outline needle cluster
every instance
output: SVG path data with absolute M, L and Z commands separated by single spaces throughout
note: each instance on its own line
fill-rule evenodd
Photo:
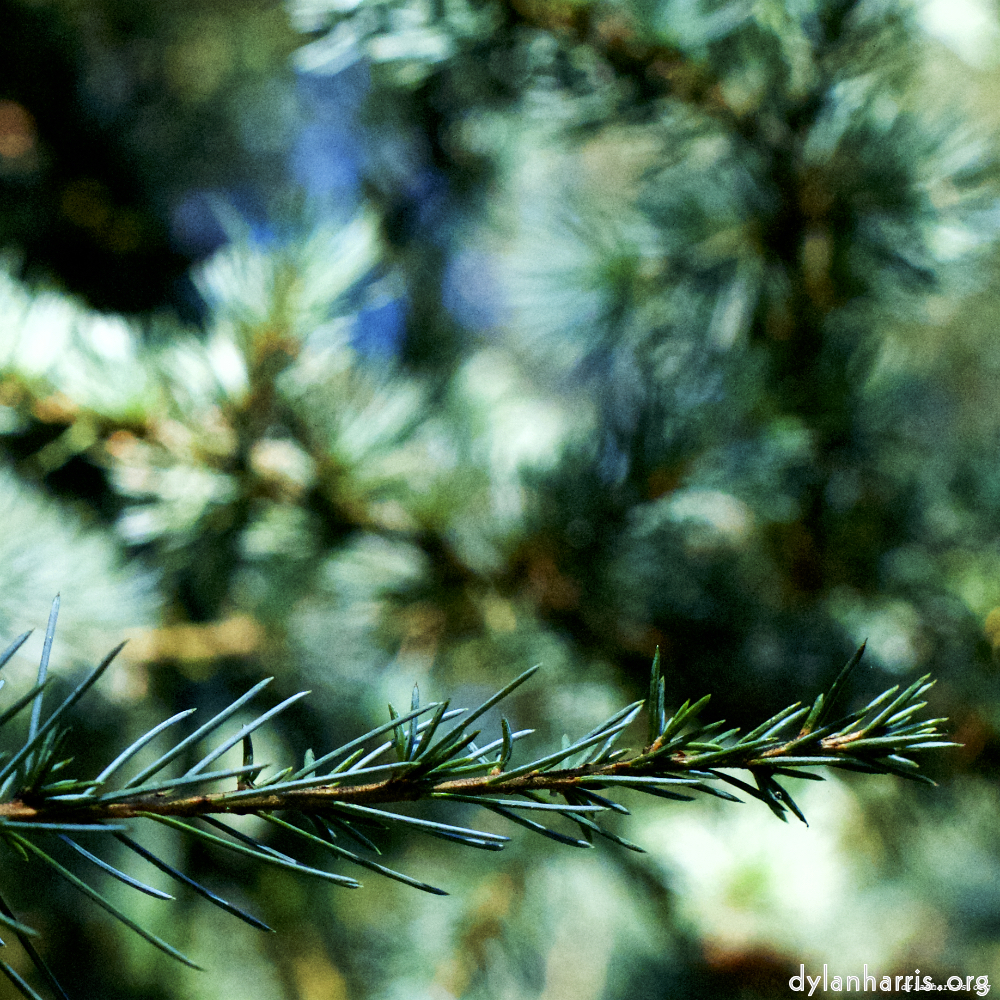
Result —
M 227 818 L 256 815 L 291 840 L 424 891 L 440 895 L 446 892 L 377 862 L 379 833 L 394 826 L 482 850 L 500 851 L 510 838 L 505 834 L 412 815 L 390 807 L 421 800 L 476 805 L 543 836 L 574 847 L 591 848 L 597 835 L 636 852 L 643 849 L 597 822 L 604 813 L 629 811 L 605 794 L 629 790 L 672 800 L 691 800 L 697 792 L 739 802 L 726 785 L 765 803 L 780 819 L 805 816 L 777 778 L 799 777 L 823 780 L 811 770 L 822 765 L 872 773 L 888 773 L 927 782 L 913 757 L 927 750 L 955 746 L 936 729 L 943 719 L 914 720 L 932 683 L 925 675 L 903 690 L 893 686 L 862 708 L 831 720 L 837 696 L 864 654 L 862 645 L 830 688 L 810 705 L 793 704 L 746 734 L 698 719 L 710 696 L 668 714 L 659 654 L 653 660 L 649 700 L 633 702 L 561 750 L 515 763 L 515 746 L 534 731 L 517 731 L 501 716 L 499 736 L 483 744 L 477 722 L 535 674 L 533 666 L 473 710 L 451 708 L 448 701 L 422 704 L 415 685 L 409 709 L 401 714 L 389 705 L 390 720 L 318 757 L 309 749 L 300 765 L 275 769 L 254 759 L 252 733 L 309 693 L 296 693 L 229 734 L 225 723 L 269 685 L 266 678 L 128 778 L 126 766 L 139 752 L 195 710 L 182 711 L 147 731 L 90 779 L 62 777 L 73 758 L 64 756 L 66 714 L 108 669 L 122 646 L 116 648 L 42 721 L 43 697 L 60 598 L 52 606 L 36 684 L 0 715 L 0 728 L 30 706 L 28 733 L 18 749 L 6 752 L 0 770 L 0 842 L 25 861 L 46 866 L 161 951 L 189 966 L 195 963 L 168 943 L 135 922 L 110 899 L 56 858 L 49 843 L 60 844 L 113 878 L 158 899 L 172 897 L 109 864 L 78 838 L 114 839 L 177 882 L 262 931 L 268 926 L 188 877 L 133 839 L 133 828 L 152 821 L 213 847 L 348 888 L 360 888 L 357 879 L 306 863 L 236 829 Z M 66 995 L 30 941 L 36 931 L 20 921 L 0 895 L 0 924 L 16 935 L 58 996 Z M 615 744 L 646 707 L 649 723 L 647 746 L 635 752 Z M 25 997 L 39 996 L 9 965 L 0 961 L 0 968 Z M 189 753 L 206 738 L 221 737 L 211 751 L 192 762 Z M 241 766 L 219 766 L 219 759 L 236 746 L 243 748 Z M 23 633 L 0 656 L 0 667 L 10 660 L 31 633 Z M 550 826 L 557 819 L 569 823 L 565 830 Z M 754 784 L 731 773 L 744 770 Z

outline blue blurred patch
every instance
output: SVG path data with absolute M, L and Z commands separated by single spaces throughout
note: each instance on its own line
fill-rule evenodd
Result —
M 335 193 L 343 201 L 356 201 L 359 193 L 359 179 L 357 162 L 347 135 L 319 121 L 302 128 L 291 151 L 289 163 L 292 179 L 314 198 L 325 198 Z
M 461 251 L 451 258 L 445 270 L 442 293 L 444 306 L 452 316 L 467 329 L 482 331 L 496 326 L 502 321 L 503 309 L 497 281 L 493 272 L 493 261 L 486 253 L 473 250 Z
M 358 313 L 351 343 L 355 350 L 366 357 L 376 359 L 387 359 L 397 356 L 401 350 L 404 335 L 406 310 L 405 300 L 397 298 L 381 302 L 377 305 L 365 307 Z
M 171 237 L 176 248 L 196 261 L 207 257 L 237 236 L 248 239 L 259 246 L 272 246 L 279 240 L 274 223 L 269 219 L 265 195 L 248 185 L 219 190 L 197 189 L 188 192 L 173 208 L 170 219 Z
M 299 75 L 295 85 L 304 105 L 308 122 L 299 132 L 289 155 L 290 177 L 313 198 L 328 199 L 333 195 L 342 203 L 356 203 L 360 193 L 359 177 L 362 155 L 358 138 L 357 112 L 370 86 L 366 68 L 353 68 L 332 77 Z

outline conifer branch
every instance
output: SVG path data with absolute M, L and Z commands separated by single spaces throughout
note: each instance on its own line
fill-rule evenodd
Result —
M 549 32 L 574 44 L 585 44 L 598 52 L 617 74 L 635 82 L 639 96 L 646 99 L 670 96 L 699 107 L 703 111 L 725 119 L 728 125 L 736 125 L 739 119 L 725 103 L 719 80 L 704 61 L 697 62 L 676 47 L 646 37 L 641 27 L 628 11 L 619 6 L 606 8 L 596 3 L 555 4 L 545 0 L 505 0 L 510 24 Z
M 538 668 L 529 669 L 473 710 L 449 709 L 448 702 L 421 704 L 416 686 L 405 714 L 389 706 L 389 721 L 319 757 L 310 749 L 301 765 L 263 776 L 269 765 L 255 762 L 251 733 L 309 693 L 294 694 L 244 725 L 192 764 L 184 758 L 197 742 L 216 733 L 269 683 L 262 681 L 116 789 L 111 780 L 134 755 L 190 713 L 180 713 L 136 739 L 93 779 L 57 777 L 72 761 L 60 758 L 66 731 L 57 724 L 112 663 L 120 645 L 42 722 L 41 716 L 50 641 L 46 641 L 37 685 L 4 716 L 0 727 L 32 703 L 32 721 L 20 748 L 9 752 L 0 773 L 0 841 L 25 860 L 43 864 L 163 952 L 190 966 L 194 962 L 142 927 L 38 843 L 51 834 L 112 877 L 144 893 L 169 899 L 167 894 L 118 869 L 75 841 L 80 834 L 108 834 L 168 875 L 257 928 L 266 925 L 194 882 L 126 835 L 130 821 L 155 821 L 217 848 L 345 887 L 360 887 L 355 879 L 318 868 L 246 835 L 222 818 L 258 815 L 287 836 L 426 892 L 444 892 L 347 849 L 336 841 L 341 832 L 368 850 L 379 851 L 366 832 L 396 826 L 485 850 L 501 851 L 509 836 L 384 808 L 419 801 L 476 805 L 539 834 L 572 846 L 591 847 L 595 833 L 636 852 L 643 849 L 597 823 L 599 814 L 629 810 L 599 793 L 626 789 L 675 800 L 690 800 L 696 792 L 743 801 L 718 785 L 728 785 L 764 802 L 780 819 L 804 815 L 777 777 L 818 777 L 807 769 L 822 766 L 896 775 L 929 783 L 912 757 L 928 750 L 956 746 L 936 728 L 942 719 L 914 720 L 932 683 L 927 674 L 900 691 L 898 685 L 832 723 L 827 721 L 836 698 L 864 654 L 861 647 L 826 694 L 809 706 L 791 705 L 746 734 L 697 720 L 709 697 L 667 714 L 659 653 L 653 660 L 649 699 L 625 706 L 582 737 L 549 754 L 512 766 L 516 744 L 534 731 L 515 731 L 503 717 L 500 737 L 480 747 L 474 723 L 531 678 Z M 614 747 L 645 707 L 649 718 L 649 743 L 638 752 Z M 225 753 L 242 746 L 241 766 L 210 769 Z M 0 922 L 23 938 L 34 931 L 6 911 Z M 577 825 L 583 837 L 573 837 L 547 824 L 558 817 Z M 188 765 L 180 774 L 164 778 L 160 773 L 179 760 Z M 0 658 L 1 667 L 24 640 L 21 636 Z M 59 610 L 56 599 L 46 636 L 50 640 Z M 753 785 L 728 772 L 746 770 Z M 450 729 L 441 724 L 462 716 Z
M 121 821 L 142 817 L 184 819 L 223 815 L 253 815 L 288 810 L 317 814 L 430 799 L 470 802 L 492 807 L 552 810 L 561 814 L 602 811 L 615 805 L 543 804 L 533 796 L 568 797 L 619 787 L 645 792 L 684 791 L 721 794 L 710 782 L 735 783 L 722 769 L 744 769 L 774 790 L 774 775 L 815 777 L 798 769 L 825 766 L 900 776 L 931 783 L 906 755 L 955 745 L 936 729 L 943 719 L 911 720 L 927 702 L 919 700 L 935 683 L 925 674 L 900 693 L 897 685 L 835 722 L 822 724 L 839 690 L 862 656 L 861 646 L 827 696 L 821 694 L 812 706 L 791 705 L 742 737 L 736 728 L 719 734 L 723 721 L 705 724 L 696 721 L 709 696 L 666 717 L 659 655 L 653 662 L 650 702 L 634 702 L 565 748 L 511 769 L 513 744 L 534 731 L 513 732 L 504 718 L 501 738 L 480 749 L 474 743 L 480 731 L 467 732 L 470 724 L 530 678 L 538 667 L 524 672 L 445 735 L 434 738 L 442 720 L 467 713 L 437 702 L 421 705 L 416 690 L 410 711 L 400 716 L 390 707 L 391 721 L 316 760 L 311 752 L 300 770 L 289 768 L 255 784 L 268 765 L 253 762 L 251 732 L 308 693 L 295 694 L 242 728 L 182 774 L 168 779 L 156 775 L 196 740 L 210 735 L 267 684 L 263 681 L 116 791 L 105 789 L 112 772 L 153 737 L 191 712 L 181 713 L 142 736 L 94 780 L 45 780 L 69 762 L 53 760 L 61 739 L 46 740 L 37 756 L 31 752 L 53 729 L 55 721 L 111 663 L 118 646 L 10 760 L 0 773 L 5 779 L 6 800 L 0 803 L 0 830 L 77 831 L 119 830 Z M 652 739 L 641 751 L 612 750 L 613 745 L 648 703 Z M 244 765 L 208 771 L 206 766 L 242 740 Z M 233 780 L 234 789 L 187 794 L 189 788 Z M 740 784 L 744 791 L 772 805 L 772 793 Z M 392 731 L 393 738 L 370 750 L 364 744 Z M 329 771 L 318 775 L 319 766 L 339 757 L 345 758 Z M 395 748 L 396 761 L 371 763 Z

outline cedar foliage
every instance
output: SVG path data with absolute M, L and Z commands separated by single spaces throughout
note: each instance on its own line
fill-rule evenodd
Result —
M 744 733 L 785 723 L 754 754 L 814 736 L 787 767 L 811 758 L 909 776 L 905 746 L 943 742 L 907 713 L 934 669 L 931 714 L 953 716 L 966 749 L 928 759 L 929 775 L 956 779 L 926 798 L 849 786 L 910 895 L 964 930 L 942 951 L 942 965 L 968 962 L 968 941 L 993 940 L 966 898 L 989 898 L 1000 878 L 990 863 L 957 895 L 919 871 L 995 770 L 993 609 L 1000 606 L 991 311 L 997 203 L 992 150 L 934 94 L 929 71 L 951 64 L 907 4 L 825 0 L 719 4 L 661 0 L 372 0 L 292 2 L 284 14 L 255 3 L 161 6 L 92 2 L 6 5 L 13 48 L 0 73 L 0 237 L 9 254 L 0 281 L 0 424 L 8 518 L 2 616 L 10 634 L 40 620 L 53 593 L 64 595 L 52 661 L 98 660 L 127 631 L 134 642 L 72 719 L 72 781 L 92 778 L 162 721 L 196 706 L 212 719 L 271 674 L 282 706 L 267 753 L 239 737 L 223 770 L 230 794 L 252 799 L 261 761 L 291 760 L 299 781 L 315 779 L 306 750 L 343 746 L 405 689 L 470 701 L 542 660 L 541 676 L 514 693 L 492 750 L 506 768 L 519 725 L 539 730 L 533 762 L 592 752 L 559 736 L 591 729 L 597 754 L 630 712 L 598 720 L 644 690 L 656 653 L 648 757 L 677 706 L 712 692 L 713 711 Z M 456 996 L 537 995 L 557 906 L 530 894 L 550 856 L 537 840 L 498 869 L 510 873 L 448 938 L 417 903 L 383 928 L 315 890 L 229 865 L 209 847 L 178 837 L 141 848 L 198 883 L 234 878 L 276 924 L 297 944 L 268 953 L 287 996 L 306 995 L 304 967 L 324 968 L 354 997 L 435 979 Z M 677 912 L 671 878 L 623 851 L 608 856 L 632 901 L 607 903 L 622 925 L 642 919 L 655 946 L 627 937 L 623 968 L 604 971 L 607 997 L 738 992 L 763 960 L 763 996 L 799 958 L 777 941 L 765 961 L 749 946 L 722 965 Z M 603 757 L 605 787 L 721 779 L 781 813 L 800 810 L 764 759 L 740 754 L 740 736 L 693 728 L 645 768 Z M 124 985 L 79 956 L 110 946 L 54 884 L 47 888 L 71 927 L 38 956 L 79 995 L 173 997 L 182 981 L 136 952 Z M 458 792 L 423 782 L 417 794 L 486 796 L 494 761 L 460 727 L 444 747 L 418 734 L 436 715 L 394 727 L 391 786 L 438 749 L 441 767 L 477 771 Z M 36 713 L 7 800 L 35 810 L 51 797 L 117 795 L 48 780 L 63 748 L 41 744 Z M 869 662 L 839 692 L 847 718 L 821 737 L 808 708 L 866 636 Z M 600 788 L 580 772 L 556 810 L 590 842 Z M 175 942 L 206 929 L 201 909 L 143 910 L 145 933 Z M 863 707 L 897 682 L 903 694 L 877 736 L 851 729 Z M 539 832 L 529 794 L 492 809 Z M 288 857 L 283 833 L 253 828 L 254 853 Z M 298 839 L 315 852 L 337 845 L 321 815 Z M 728 753 L 754 784 L 704 764 Z M 992 851 L 987 809 L 974 823 Z M 189 743 L 188 770 L 210 751 Z

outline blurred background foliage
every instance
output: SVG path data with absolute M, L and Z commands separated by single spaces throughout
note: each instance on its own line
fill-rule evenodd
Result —
M 418 681 L 425 697 L 471 699 L 541 660 L 544 680 L 518 692 L 510 709 L 541 746 L 589 727 L 643 690 L 654 648 L 661 647 L 672 702 L 713 692 L 712 712 L 744 727 L 828 684 L 856 644 L 868 637 L 868 662 L 848 694 L 854 702 L 932 669 L 932 715 L 949 715 L 962 748 L 933 763 L 939 789 L 839 776 L 797 792 L 812 827 L 784 827 L 757 805 L 640 803 L 619 829 L 651 853 L 604 850 L 582 857 L 524 834 L 499 858 L 423 842 L 389 845 L 393 862 L 454 892 L 440 900 L 381 879 L 355 895 L 237 866 L 192 844 L 149 845 L 249 903 L 282 933 L 265 938 L 197 901 L 127 900 L 143 922 L 210 968 L 194 974 L 37 884 L 15 901 L 45 933 L 46 957 L 78 997 L 127 998 L 636 1000 L 783 996 L 797 967 L 1000 976 L 1000 383 L 997 131 L 1000 25 L 991 0 L 292 0 L 286 8 L 250 0 L 3 0 L 0 45 L 0 499 L 0 620 L 7 634 L 44 623 L 51 595 L 61 589 L 63 616 L 53 655 L 68 669 L 131 635 L 124 662 L 74 724 L 80 768 L 95 767 L 158 718 L 194 704 L 208 712 L 270 672 L 281 695 L 312 687 L 257 757 L 275 760 L 358 733 Z M 30 642 L 11 672 L 27 682 L 37 651 Z

